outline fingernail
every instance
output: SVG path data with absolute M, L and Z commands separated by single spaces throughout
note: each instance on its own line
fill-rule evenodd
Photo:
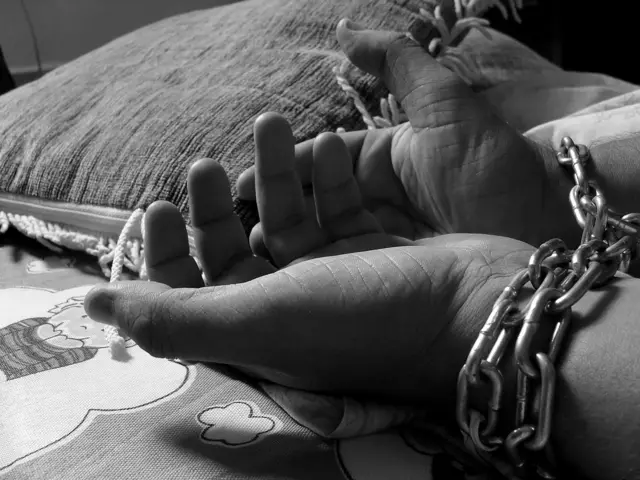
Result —
M 350 19 L 346 18 L 342 19 L 340 23 L 344 26 L 343 27 L 349 30 L 353 30 L 357 31 L 364 30 L 365 28 L 359 24 L 350 20 Z
M 96 287 L 87 294 L 84 303 L 85 311 L 90 318 L 98 322 L 114 325 L 114 300 L 112 292 L 103 287 Z

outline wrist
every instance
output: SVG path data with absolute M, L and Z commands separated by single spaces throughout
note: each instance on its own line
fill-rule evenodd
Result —
M 637 300 L 640 294 L 640 281 L 631 277 L 618 275 L 613 282 L 601 289 L 589 291 L 573 308 L 572 324 L 565 347 L 558 360 L 555 414 L 553 421 L 552 440 L 553 447 L 566 470 L 579 473 L 586 478 L 603 479 L 633 478 L 640 470 L 640 411 L 638 399 L 640 395 L 640 367 L 637 351 L 640 334 L 637 323 Z
M 579 244 L 581 237 L 582 231 L 576 222 L 569 199 L 571 190 L 574 185 L 572 175 L 557 162 L 557 147 L 550 144 L 539 143 L 531 139 L 527 139 L 535 156 L 545 173 L 544 193 L 543 197 L 542 210 L 543 221 L 539 233 L 539 241 L 534 244 L 535 247 L 552 238 L 561 238 L 570 248 Z
M 620 274 L 612 283 L 605 287 L 587 292 L 573 308 L 571 324 L 556 364 L 556 384 L 550 443 L 558 464 L 560 478 L 583 478 L 603 480 L 625 478 L 636 478 L 628 472 L 638 472 L 640 468 L 640 387 L 637 381 L 640 376 L 640 364 L 637 360 L 637 346 L 640 342 L 640 331 L 637 327 L 636 300 L 640 295 L 640 280 Z M 502 359 L 501 366 L 504 382 L 503 401 L 497 433 L 502 437 L 514 429 L 516 400 L 517 368 L 512 348 Z M 555 321 L 543 322 L 531 351 L 547 352 Z M 472 399 L 475 408 L 486 408 L 486 398 Z M 530 286 L 523 292 L 523 302 L 534 292 Z

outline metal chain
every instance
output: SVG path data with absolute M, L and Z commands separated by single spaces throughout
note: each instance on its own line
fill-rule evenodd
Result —
M 527 268 L 518 273 L 497 299 L 490 315 L 471 350 L 458 378 L 457 395 L 457 421 L 463 434 L 470 439 L 477 452 L 503 454 L 520 478 L 555 479 L 554 464 L 549 443 L 553 413 L 556 379 L 555 363 L 572 321 L 572 307 L 592 288 L 606 284 L 618 270 L 625 272 L 637 254 L 640 228 L 640 212 L 621 216 L 609 208 L 603 193 L 594 181 L 588 178 L 585 167 L 591 158 L 585 145 L 576 145 L 570 137 L 564 137 L 557 155 L 559 165 L 572 169 L 575 184 L 569 196 L 575 219 L 583 231 L 581 245 L 570 251 L 561 239 L 552 239 L 541 245 L 531 257 Z M 517 366 L 514 428 L 505 436 L 497 435 L 504 389 L 500 363 L 506 351 L 515 340 L 515 362 Z M 491 391 L 486 411 L 479 412 L 469 407 L 470 388 L 486 389 L 488 385 Z M 546 351 L 534 351 L 533 344 L 542 322 L 556 324 Z M 524 309 L 518 307 L 518 297 L 528 282 L 536 291 Z

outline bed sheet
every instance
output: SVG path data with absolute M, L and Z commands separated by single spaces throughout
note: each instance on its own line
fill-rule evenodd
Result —
M 12 232 L 0 238 L 0 441 L 0 478 L 20 480 L 35 479 L 205 479 L 222 478 L 245 479 L 402 480 L 457 479 L 469 478 L 451 451 L 423 430 L 406 428 L 352 438 L 326 439 L 296 421 L 250 380 L 231 369 L 190 364 L 153 358 L 128 340 L 129 361 L 120 362 L 112 360 L 100 325 L 88 319 L 81 304 L 85 293 L 96 283 L 105 281 L 93 259 L 72 254 L 55 254 L 35 241 Z

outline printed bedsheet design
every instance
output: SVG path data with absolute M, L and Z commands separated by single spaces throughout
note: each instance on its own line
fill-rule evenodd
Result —
M 101 326 L 87 318 L 82 305 L 83 297 L 93 284 L 104 281 L 92 261 L 80 257 L 55 256 L 34 242 L 19 238 L 20 246 L 0 243 L 0 444 L 0 478 L 16 480 L 81 478 L 86 479 L 134 478 L 139 479 L 209 479 L 213 478 L 357 480 L 420 479 L 465 479 L 459 465 L 430 438 L 411 431 L 398 431 L 340 440 L 326 440 L 296 422 L 259 389 L 235 371 L 152 358 L 130 340 L 126 344 L 131 358 L 126 362 L 116 362 L 110 356 Z

